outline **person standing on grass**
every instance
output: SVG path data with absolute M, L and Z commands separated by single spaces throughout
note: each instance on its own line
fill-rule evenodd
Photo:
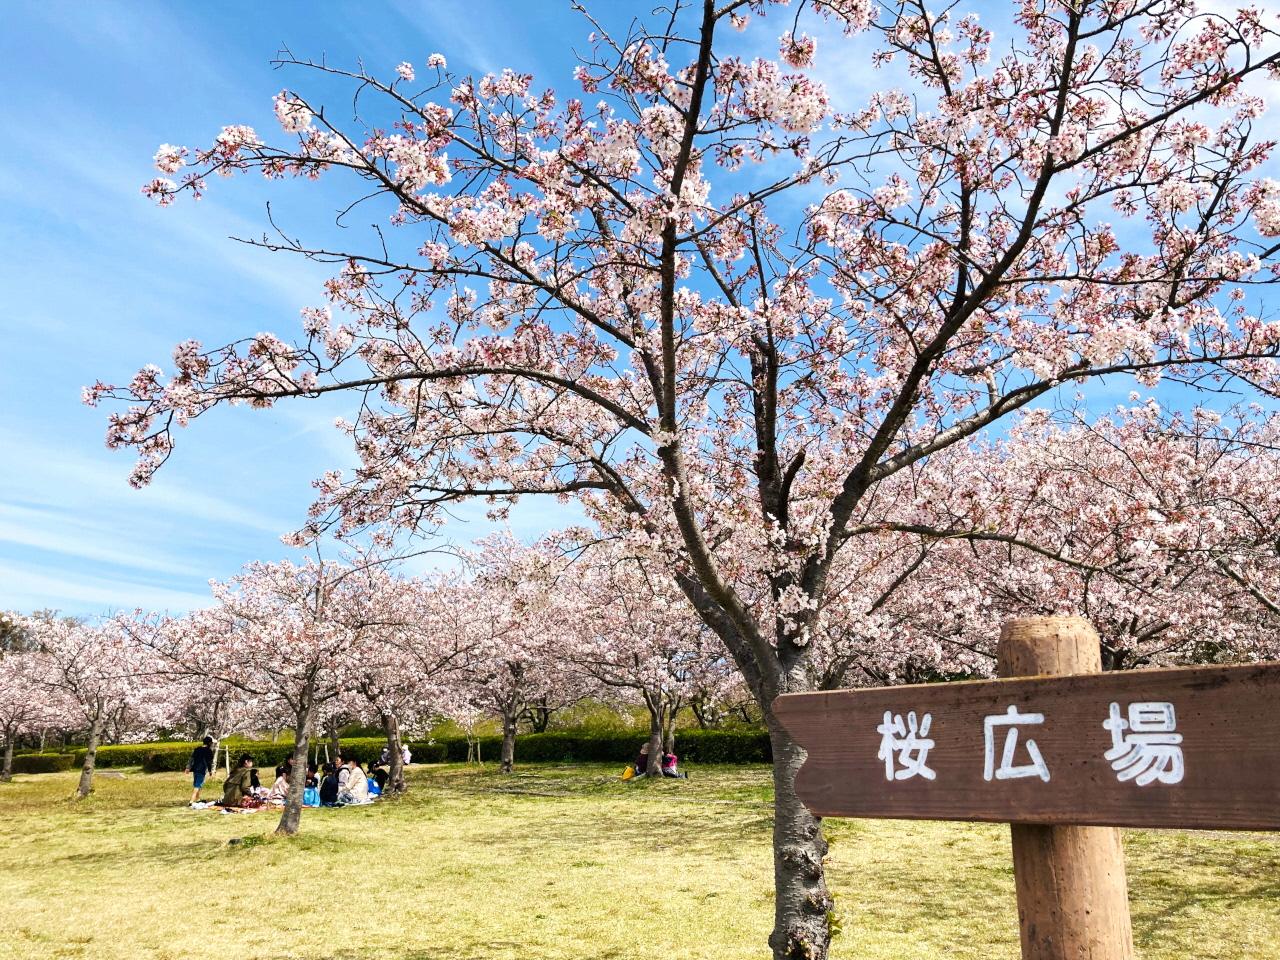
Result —
M 185 771 L 192 773 L 193 787 L 191 802 L 192 806 L 201 800 L 201 789 L 208 774 L 212 771 L 215 762 L 212 747 L 213 740 L 211 736 L 205 736 L 201 745 L 194 749 Z

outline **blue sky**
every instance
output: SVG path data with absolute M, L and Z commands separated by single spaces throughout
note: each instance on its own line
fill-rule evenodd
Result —
M 220 411 L 181 435 L 177 454 L 147 490 L 135 491 L 126 482 L 132 458 L 103 447 L 104 413 L 79 404 L 80 388 L 99 379 L 125 381 L 144 361 L 167 363 L 173 343 L 193 335 L 211 344 L 264 330 L 294 334 L 300 306 L 319 303 L 324 269 L 236 244 L 228 236 L 261 234 L 265 200 L 280 194 L 257 182 L 217 183 L 206 199 L 159 210 L 139 194 L 159 142 L 205 144 L 227 123 L 243 122 L 272 131 L 271 96 L 289 82 L 267 62 L 284 42 L 296 53 L 349 63 L 362 56 L 370 69 L 389 74 L 402 59 L 421 66 L 432 51 L 444 52 L 454 70 L 483 72 L 510 64 L 562 83 L 572 66 L 565 38 L 583 39 L 588 29 L 560 2 L 521 4 L 521 30 L 511 29 L 512 4 L 479 0 L 406 0 L 392 4 L 304 3 L 27 3 L 8 5 L 0 48 L 0 125 L 8 141 L 0 159 L 0 291 L 0 608 L 27 610 L 48 606 L 85 616 L 128 607 L 180 610 L 207 602 L 207 579 L 231 576 L 246 560 L 289 556 L 278 535 L 298 525 L 312 496 L 310 481 L 324 470 L 352 462 L 349 445 L 330 425 L 342 408 L 311 402 L 264 412 Z M 530 501 L 513 514 L 512 528 L 526 538 L 576 516 L 551 503 Z M 344 195 L 322 184 L 300 184 L 317 222 L 329 224 Z M 464 542 L 491 530 L 478 506 L 449 533 Z

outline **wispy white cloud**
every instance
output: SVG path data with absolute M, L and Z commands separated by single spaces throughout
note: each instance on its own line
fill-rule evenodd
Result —
M 181 486 L 162 473 L 153 484 L 142 490 L 135 490 L 123 482 L 127 458 L 105 452 L 95 457 L 71 447 L 57 445 L 0 427 L 0 446 L 9 467 L 0 476 L 0 496 L 11 502 L 21 500 L 29 504 L 63 508 L 76 507 L 88 510 L 115 505 L 151 513 L 170 513 L 188 520 L 241 527 L 264 532 L 279 533 L 289 528 L 288 522 L 239 503 L 199 490 Z
M 124 579 L 86 575 L 71 577 L 60 567 L 42 567 L 14 561 L 0 560 L 0 608 L 27 611 L 47 608 L 82 614 L 107 614 L 136 607 L 151 612 L 182 612 L 207 606 L 212 603 L 211 595 L 176 589 Z
M 188 558 L 178 557 L 168 550 L 157 549 L 155 544 L 120 539 L 121 525 L 92 521 L 79 514 L 48 507 L 26 507 L 0 503 L 0 542 L 43 552 L 91 560 L 138 570 L 198 576 L 204 572 Z

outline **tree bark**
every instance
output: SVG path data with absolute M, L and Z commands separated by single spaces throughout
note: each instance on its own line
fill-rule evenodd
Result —
M 386 794 L 397 795 L 403 793 L 406 789 L 406 783 L 404 774 L 403 747 L 397 718 L 393 715 L 387 714 L 384 720 L 384 728 L 386 732 L 389 757 L 388 778 L 386 782 Z
M 801 802 L 795 792 L 795 778 L 807 755 L 766 708 L 765 716 L 773 752 L 774 806 L 773 850 L 775 881 L 775 924 L 769 940 L 774 960 L 827 960 L 829 948 L 832 900 L 826 887 L 823 864 L 828 848 L 821 827 L 821 818 L 814 816 Z
M 328 730 L 328 737 L 330 750 L 331 754 L 329 762 L 336 764 L 339 762 L 339 758 L 341 751 L 340 738 L 336 723 L 330 723 Z
M 80 798 L 86 798 L 92 791 L 92 783 L 97 751 L 101 736 L 103 723 L 101 716 L 95 716 L 92 722 L 84 760 L 76 794 Z
M 275 833 L 279 835 L 292 836 L 298 833 L 303 805 L 312 720 L 311 709 L 309 704 L 298 717 L 294 730 L 294 744 L 289 785 L 285 807 Z
M 656 778 L 661 778 L 662 774 L 661 764 L 663 751 L 663 727 L 660 709 L 656 710 L 650 706 L 650 732 L 648 744 L 648 765 L 646 771 L 642 771 L 647 775 Z
M 665 710 L 664 727 L 664 748 L 667 753 L 675 753 L 674 744 L 676 715 L 679 708 L 677 704 L 673 703 L 667 705 Z
M 13 733 L 6 734 L 3 758 L 3 766 L 0 770 L 0 782 L 9 782 L 12 778 L 12 771 L 14 747 L 14 742 L 15 738 Z
M 500 763 L 500 773 L 509 774 L 513 772 L 516 735 L 516 715 L 514 711 L 504 710 L 502 718 L 503 728 L 503 736 Z

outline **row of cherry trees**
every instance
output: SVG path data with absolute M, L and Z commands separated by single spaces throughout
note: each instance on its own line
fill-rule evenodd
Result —
M 356 719 L 382 726 L 391 752 L 390 793 L 405 789 L 399 749 L 406 732 L 422 736 L 440 719 L 492 718 L 502 726 L 501 769 L 512 770 L 519 721 L 590 697 L 647 712 L 652 763 L 671 747 L 676 716 L 696 704 L 729 703 L 745 685 L 736 663 L 669 576 L 660 548 L 635 536 L 602 538 L 598 531 L 578 528 L 527 547 L 503 535 L 479 543 L 456 573 L 407 578 L 377 558 L 251 564 L 238 576 L 213 586 L 213 604 L 182 617 L 128 615 L 89 624 L 44 615 L 25 621 L 26 641 L 0 655 L 0 733 L 4 735 L 6 777 L 16 739 L 50 728 L 81 730 L 87 747 L 78 793 L 90 792 L 96 749 L 103 738 L 182 730 L 218 738 L 255 729 L 287 727 L 294 733 L 294 767 L 302 769 L 316 733 Z M 833 569 L 838 588 L 812 621 L 810 661 L 815 689 L 990 674 L 999 622 L 1026 613 L 1083 613 L 1099 627 L 1107 668 L 1221 659 L 1258 659 L 1280 655 L 1280 419 L 1214 415 L 1170 416 L 1151 403 L 1121 408 L 1112 416 L 1061 427 L 1042 414 L 1027 415 L 1000 442 L 952 448 L 929 471 L 883 493 L 896 501 Z M 302 808 L 302 780 L 296 779 L 281 821 L 281 833 L 297 832 Z

